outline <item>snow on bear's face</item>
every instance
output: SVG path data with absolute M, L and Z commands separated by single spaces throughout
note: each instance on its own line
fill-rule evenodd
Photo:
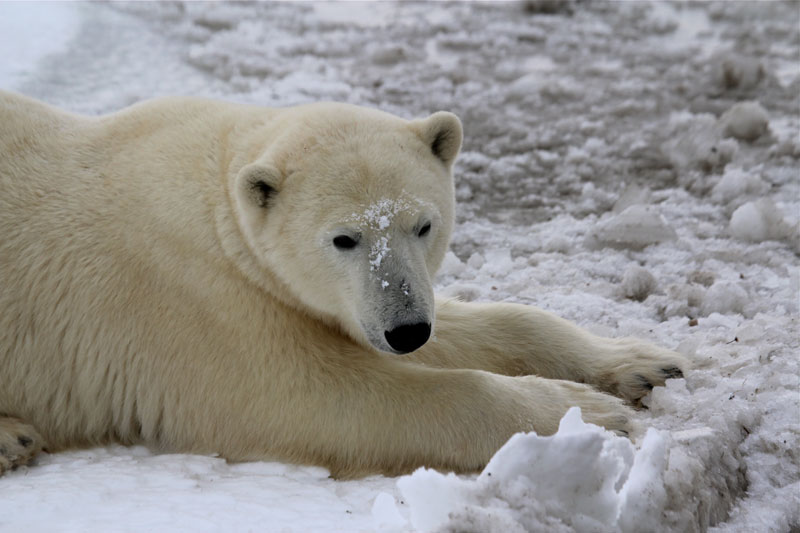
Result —
M 281 136 L 264 158 L 240 171 L 238 193 L 239 222 L 251 250 L 303 306 L 342 326 L 355 339 L 384 352 L 399 354 L 415 351 L 429 339 L 434 318 L 434 301 L 431 280 L 445 255 L 453 225 L 454 196 L 451 169 L 461 143 L 461 126 L 455 115 L 438 112 L 427 119 L 409 122 L 380 112 L 336 104 L 310 106 L 302 121 Z

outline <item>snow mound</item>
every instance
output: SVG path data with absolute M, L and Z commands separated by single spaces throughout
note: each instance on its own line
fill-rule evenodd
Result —
M 732 236 L 742 241 L 759 242 L 767 240 L 779 240 L 790 236 L 793 232 L 792 228 L 784 219 L 780 211 L 769 198 L 763 198 L 756 201 L 748 202 L 736 209 L 732 214 L 729 228 Z
M 638 301 L 643 301 L 657 288 L 657 282 L 654 276 L 646 269 L 637 265 L 634 265 L 625 270 L 620 288 L 624 297 Z
M 735 139 L 723 139 L 717 119 L 713 115 L 707 114 L 696 115 L 688 112 L 677 112 L 670 116 L 667 132 L 667 140 L 662 144 L 661 149 L 665 157 L 674 168 L 682 172 L 689 170 L 701 170 L 705 172 L 710 172 L 724 168 L 726 164 L 733 160 L 738 150 L 738 144 Z
M 555 435 L 544 437 L 532 433 L 515 435 L 497 453 L 476 480 L 424 469 L 399 479 L 398 486 L 410 510 L 412 526 L 420 531 L 507 532 L 545 531 L 562 532 L 606 531 L 632 532 L 673 530 L 691 531 L 723 518 L 743 483 L 738 460 L 724 454 L 727 464 L 710 457 L 716 437 L 713 430 L 705 428 L 675 433 L 674 437 L 667 432 L 649 428 L 638 448 L 627 439 L 582 421 L 579 408 L 572 408 L 565 414 Z M 702 476 L 707 480 L 706 465 L 712 465 L 718 473 L 718 482 L 710 487 L 693 488 L 691 484 Z M 694 509 L 698 497 L 704 498 L 704 509 L 695 516 Z M 708 490 L 718 491 L 718 497 L 710 497 Z
M 756 88 L 761 82 L 765 76 L 765 70 L 760 61 L 754 58 L 728 52 L 719 54 L 712 60 L 712 78 L 719 89 L 726 90 L 751 90 Z
M 706 292 L 703 298 L 702 308 L 702 312 L 706 317 L 712 313 L 718 313 L 722 314 L 731 313 L 743 313 L 748 302 L 749 298 L 747 291 L 738 284 L 726 281 L 718 281 L 711 286 Z
M 464 273 L 467 267 L 452 251 L 448 251 L 445 256 L 437 274 L 439 277 L 443 277 L 447 276 L 456 277 Z
M 605 247 L 639 250 L 651 245 L 675 239 L 677 235 L 654 206 L 632 205 L 620 213 L 598 224 L 594 229 L 590 231 L 585 242 L 589 248 L 594 249 Z
M 760 195 L 767 191 L 769 187 L 762 179 L 751 171 L 746 171 L 738 167 L 729 166 L 725 170 L 724 174 L 718 183 L 712 188 L 712 199 L 717 202 L 725 204 L 736 201 L 742 197 L 750 195 Z
M 407 525 L 407 521 L 401 514 L 397 507 L 396 502 L 393 496 L 385 492 L 381 492 L 375 499 L 371 512 L 373 518 L 374 524 L 379 531 L 399 530 Z
M 623 191 L 615 203 L 612 209 L 613 213 L 619 213 L 633 205 L 645 205 L 649 204 L 651 200 L 652 192 L 649 188 L 640 186 L 636 184 L 632 184 Z
M 723 129 L 724 134 L 728 136 L 747 141 L 753 141 L 762 135 L 767 132 L 769 122 L 766 110 L 757 102 L 741 102 L 734 105 L 727 111 L 723 115 L 720 119 L 720 123 Z

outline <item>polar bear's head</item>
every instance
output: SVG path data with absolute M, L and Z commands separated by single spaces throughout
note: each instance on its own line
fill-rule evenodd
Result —
M 359 342 L 368 343 L 380 351 L 401 354 L 416 350 L 429 339 L 434 318 L 434 302 L 431 279 L 445 255 L 453 225 L 454 213 L 453 163 L 460 149 L 462 138 L 461 122 L 452 113 L 438 112 L 425 119 L 408 121 L 377 111 L 341 104 L 317 104 L 284 110 L 270 127 L 278 133 L 262 154 L 235 175 L 232 189 L 239 225 L 251 252 L 301 306 L 335 323 Z

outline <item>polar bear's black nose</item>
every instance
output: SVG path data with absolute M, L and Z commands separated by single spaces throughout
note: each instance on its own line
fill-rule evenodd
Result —
M 427 323 L 417 323 L 413 324 L 400 326 L 390 331 L 385 331 L 385 337 L 390 346 L 399 353 L 408 353 L 417 349 L 426 343 L 430 336 L 431 330 L 431 325 Z

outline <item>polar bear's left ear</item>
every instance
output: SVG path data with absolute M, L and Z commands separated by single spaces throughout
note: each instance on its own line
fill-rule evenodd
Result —
M 447 167 L 451 167 L 460 150 L 463 136 L 461 123 L 458 117 L 452 113 L 441 111 L 433 114 L 427 118 L 411 122 L 411 127 L 430 148 L 432 153 L 444 163 Z
M 237 175 L 235 185 L 237 200 L 247 208 L 257 207 L 258 208 L 267 208 L 277 193 L 280 176 L 279 172 L 273 167 L 259 163 L 253 163 L 242 168 Z

